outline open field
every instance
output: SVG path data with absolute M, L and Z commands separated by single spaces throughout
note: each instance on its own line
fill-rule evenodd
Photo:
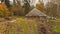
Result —
M 52 27 L 52 31 L 53 30 L 56 32 L 60 32 L 60 20 L 50 20 L 51 24 L 48 24 Z
M 56 24 L 56 25 L 54 24 L 55 22 L 52 22 L 51 24 L 46 24 L 47 23 L 37 22 L 33 20 L 26 20 L 25 17 L 19 17 L 15 19 L 15 21 L 13 20 L 12 21 L 7 21 L 7 22 L 1 22 L 1 24 L 0 24 L 0 33 L 3 34 L 4 32 L 5 34 L 39 34 L 41 32 L 42 33 L 42 31 L 40 31 L 41 27 L 44 27 L 47 31 L 46 32 L 48 32 L 48 30 L 52 29 L 52 31 L 54 31 L 54 32 L 60 32 L 60 28 L 59 25 Z M 43 28 L 43 31 L 45 32 Z M 51 27 L 49 28 L 49 27 Z M 57 25 L 57 26 L 56 25 Z M 39 32 L 40 31 L 40 32 Z M 50 32 L 51 32 L 51 31 Z

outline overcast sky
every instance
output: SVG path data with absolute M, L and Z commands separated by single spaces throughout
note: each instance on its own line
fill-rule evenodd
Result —
M 31 5 L 36 5 L 38 2 L 38 0 L 35 0 L 33 4 L 32 2 Z M 44 2 L 45 5 L 48 0 L 43 0 Z M 13 0 L 9 0 L 11 1 Z

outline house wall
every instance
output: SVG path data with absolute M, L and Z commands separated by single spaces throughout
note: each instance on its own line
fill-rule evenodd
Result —
M 46 20 L 46 17 L 41 17 L 36 16 L 32 17 L 26 17 L 26 19 L 31 21 L 32 19 L 32 21 L 41 22 L 46 22 L 47 18 Z
M 26 17 L 27 20 L 36 20 L 34 21 L 39 20 L 40 20 L 40 17 L 35 17 L 37 16 L 31 17 L 33 16 L 29 17 Z
M 45 23 L 47 19 L 44 15 L 43 17 L 40 17 L 40 21 L 43 23 L 44 21 Z

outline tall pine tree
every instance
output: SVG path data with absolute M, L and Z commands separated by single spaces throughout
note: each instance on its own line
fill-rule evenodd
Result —
M 25 14 L 27 14 L 29 12 L 30 8 L 30 0 L 24 0 L 25 4 L 24 2 Z
M 11 0 L 5 0 L 5 3 L 8 8 L 11 8 L 10 1 Z
M 4 0 L 1 0 L 1 2 L 4 2 Z

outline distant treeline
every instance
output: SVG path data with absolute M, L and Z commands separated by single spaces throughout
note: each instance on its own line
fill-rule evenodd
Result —
M 53 17 L 60 17 L 59 13 L 60 14 L 60 2 L 59 2 L 60 0 L 56 0 L 56 1 L 55 0 L 52 1 L 52 0 L 49 2 L 46 3 L 44 7 L 44 2 L 43 1 L 39 1 L 40 3 L 39 4 L 36 4 L 36 7 L 35 6 L 30 6 L 30 0 L 22 0 L 25 1 L 23 3 L 25 4 L 21 5 L 21 1 L 20 0 L 12 0 L 13 1 L 13 3 L 10 2 L 10 0 L 0 0 L 2 2 L 0 4 L 3 5 L 2 7 L 0 6 L 1 8 L 0 8 L 0 16 L 3 16 L 4 17 L 3 15 L 5 15 L 7 13 L 6 17 L 8 15 L 8 16 L 23 16 L 26 15 L 29 11 L 32 10 L 34 7 L 36 8 L 47 14 L 48 15 Z M 55 1 L 55 2 L 54 2 Z M 6 8 L 6 9 L 5 9 Z

